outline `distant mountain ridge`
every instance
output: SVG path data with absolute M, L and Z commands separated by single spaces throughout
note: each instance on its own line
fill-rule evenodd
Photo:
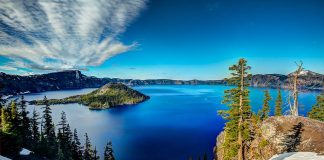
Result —
M 68 71 L 55 72 L 46 74 L 32 75 L 27 76 L 13 75 L 7 74 L 0 71 L 0 85 L 4 87 L 0 91 L 3 95 L 13 95 L 23 93 L 34 93 L 47 91 L 60 90 L 72 89 L 91 88 L 98 88 L 110 82 L 127 84 L 128 85 L 217 85 L 226 84 L 225 80 L 182 80 L 160 79 L 150 79 L 146 80 L 130 79 L 108 78 L 99 78 L 92 76 L 87 76 L 83 74 L 77 70 L 66 70 Z M 252 76 L 251 85 L 253 87 L 285 88 L 289 88 L 289 82 L 292 78 L 292 74 L 285 75 L 277 74 L 257 74 Z M 300 77 L 300 88 L 308 90 L 323 90 L 324 75 L 310 71 L 305 71 Z

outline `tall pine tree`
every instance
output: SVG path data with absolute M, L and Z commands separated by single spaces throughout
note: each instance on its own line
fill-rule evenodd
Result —
M 74 129 L 73 137 L 72 148 L 72 158 L 75 160 L 82 160 L 82 150 L 83 146 L 82 148 L 80 141 L 78 137 L 78 134 L 76 129 Z
M 62 151 L 63 157 L 66 159 L 71 159 L 72 157 L 72 152 L 71 154 L 72 146 L 72 134 L 68 123 L 67 122 L 66 115 L 64 111 L 62 111 L 61 116 L 61 120 L 58 124 L 57 126 L 59 126 L 58 131 L 58 136 L 57 136 L 60 148 Z
M 323 93 L 317 96 L 317 100 L 316 104 L 312 107 L 312 110 L 308 113 L 308 117 L 310 117 L 310 118 L 322 121 L 324 121 L 324 95 Z
M 282 103 L 282 97 L 280 89 L 278 89 L 278 94 L 275 104 L 275 116 L 281 116 L 282 114 L 282 105 L 283 101 Z
M 110 140 L 105 147 L 104 156 L 104 160 L 115 160 L 113 153 L 112 143 Z
M 265 90 L 264 93 L 265 93 L 263 103 L 263 109 L 262 107 L 260 118 L 262 121 L 268 118 L 269 117 L 270 109 L 269 102 L 271 99 L 271 97 L 268 90 Z
M 38 147 L 40 139 L 39 126 L 40 122 L 39 121 L 40 118 L 38 113 L 36 112 L 35 107 L 32 114 L 32 117 L 30 121 L 31 121 L 31 126 L 32 138 L 31 136 L 32 142 L 31 141 L 32 146 L 32 150 L 34 151 L 38 151 Z
M 20 113 L 19 111 L 20 119 L 19 133 L 22 139 L 23 145 L 24 146 L 28 148 L 31 148 L 32 138 L 32 133 L 30 124 L 30 120 L 28 116 L 29 112 L 26 110 L 27 104 L 26 106 L 27 101 L 24 98 L 24 96 L 21 96 L 21 99 L 19 105 Z
M 45 156 L 51 159 L 52 159 L 56 158 L 57 154 L 57 150 L 58 148 L 56 138 L 54 125 L 52 119 L 51 112 L 52 114 L 51 109 L 46 96 L 44 98 L 44 102 L 45 106 L 43 108 L 43 116 L 42 133 L 41 138 L 42 136 L 42 143 L 40 143 L 44 146 L 40 146 L 45 150 L 42 151 Z
M 94 156 L 94 151 L 92 150 L 92 146 L 89 138 L 86 132 L 85 134 L 85 138 L 86 138 L 85 142 L 83 159 L 90 160 L 92 160 Z
M 248 82 L 252 75 L 247 72 L 251 67 L 247 65 L 247 61 L 244 59 L 240 59 L 238 63 L 228 68 L 232 72 L 230 78 L 226 79 L 228 84 L 237 86 L 229 90 L 226 90 L 223 102 L 225 104 L 229 107 L 229 110 L 220 111 L 220 114 L 228 121 L 225 126 L 225 141 L 222 147 L 224 151 L 224 159 L 232 159 L 236 156 L 238 160 L 244 160 L 244 154 L 246 143 L 250 138 L 250 129 L 249 122 L 252 114 L 250 105 L 248 85 L 250 84 Z

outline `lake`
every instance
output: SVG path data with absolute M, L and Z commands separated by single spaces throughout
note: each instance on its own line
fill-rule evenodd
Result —
M 152 86 L 138 86 L 133 88 L 142 92 L 150 96 L 149 100 L 140 104 L 104 110 L 89 110 L 86 106 L 75 104 L 55 105 L 51 106 L 53 112 L 52 116 L 56 125 L 60 118 L 60 112 L 65 111 L 72 129 L 77 128 L 79 134 L 79 138 L 83 141 L 85 132 L 89 134 L 92 144 L 97 147 L 102 159 L 104 147 L 107 141 L 112 140 L 114 152 L 117 160 L 186 160 L 191 156 L 195 159 L 207 152 L 209 160 L 213 158 L 212 150 L 215 143 L 216 136 L 222 131 L 225 122 L 221 117 L 217 115 L 217 111 L 227 107 L 221 104 L 224 90 L 230 88 L 226 86 L 206 85 L 164 85 L 166 86 L 157 85 Z M 61 98 L 73 95 L 82 94 L 90 92 L 95 89 L 81 89 L 79 90 L 53 91 L 34 94 L 29 94 L 25 95 L 26 100 L 42 99 L 46 95 L 49 99 L 54 98 Z M 304 115 L 309 111 L 311 106 L 315 103 L 318 92 L 309 92 L 305 93 L 300 93 L 301 114 Z M 262 107 L 263 93 L 265 89 L 257 88 L 251 88 L 251 104 L 254 111 L 256 111 Z M 42 110 L 40 106 L 34 106 L 30 105 L 27 109 L 31 112 L 34 108 L 41 112 Z M 270 89 L 271 96 L 275 99 L 277 95 L 277 90 Z M 287 97 L 288 91 L 282 90 L 284 101 Z M 288 110 L 286 102 L 283 109 Z M 270 102 L 272 108 L 275 100 Z M 271 112 L 273 114 L 273 107 Z

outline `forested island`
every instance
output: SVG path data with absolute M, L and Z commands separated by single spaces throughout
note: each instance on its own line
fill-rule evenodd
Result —
M 90 107 L 90 109 L 105 109 L 118 106 L 136 104 L 144 101 L 150 98 L 147 96 L 123 84 L 119 83 L 109 83 L 105 85 L 96 90 L 84 95 L 80 95 L 72 96 L 66 98 L 60 99 L 50 99 L 46 101 L 42 100 L 35 100 L 30 102 L 30 104 L 41 105 L 45 105 L 43 104 L 48 103 L 51 105 L 59 104 L 76 103 L 82 104 Z

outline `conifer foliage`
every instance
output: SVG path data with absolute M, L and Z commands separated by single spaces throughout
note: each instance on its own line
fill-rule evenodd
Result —
M 308 117 L 310 117 L 310 118 L 322 121 L 324 121 L 324 95 L 323 93 L 317 96 L 317 100 L 316 104 L 312 107 L 312 110 L 308 113 Z
M 262 107 L 260 118 L 262 121 L 268 118 L 269 117 L 270 109 L 269 102 L 271 99 L 271 97 L 268 90 L 265 90 L 264 93 L 265 93 L 263 103 L 263 109 Z
M 91 144 L 90 139 L 86 133 L 85 147 L 82 146 L 79 139 L 76 128 L 72 134 L 72 132 L 66 116 L 65 112 L 61 112 L 61 119 L 56 126 L 57 130 L 55 128 L 52 118 L 52 112 L 50 106 L 47 102 L 47 98 L 44 97 L 45 106 L 41 108 L 44 110 L 41 118 L 38 112 L 34 109 L 30 116 L 28 116 L 27 105 L 24 97 L 21 97 L 19 102 L 13 101 L 7 104 L 3 103 L 0 104 L 1 108 L 0 143 L 0 155 L 2 155 L 14 159 L 20 159 L 19 153 L 22 148 L 26 148 L 34 152 L 34 156 L 44 157 L 51 160 L 96 160 L 100 159 L 96 147 L 93 148 Z M 111 141 L 109 151 L 111 152 L 110 157 L 114 160 Z
M 275 116 L 281 116 L 282 114 L 282 105 L 283 101 L 282 103 L 282 97 L 280 89 L 278 89 L 278 93 L 277 98 L 275 104 Z
M 232 72 L 230 78 L 226 79 L 228 84 L 236 86 L 233 88 L 225 91 L 225 95 L 224 98 L 223 103 L 228 105 L 229 109 L 218 112 L 228 121 L 226 124 L 224 129 L 225 135 L 225 140 L 224 144 L 222 148 L 224 152 L 224 159 L 232 159 L 235 157 L 240 160 L 244 159 L 244 152 L 246 148 L 246 143 L 250 138 L 250 132 L 251 132 L 249 124 L 250 119 L 252 114 L 250 105 L 248 85 L 248 80 L 252 78 L 248 71 L 252 68 L 247 65 L 247 61 L 244 59 L 240 59 L 238 63 L 228 68 Z
M 112 143 L 113 142 L 109 141 L 106 146 L 105 149 L 104 156 L 104 160 L 115 160 L 113 153 Z

